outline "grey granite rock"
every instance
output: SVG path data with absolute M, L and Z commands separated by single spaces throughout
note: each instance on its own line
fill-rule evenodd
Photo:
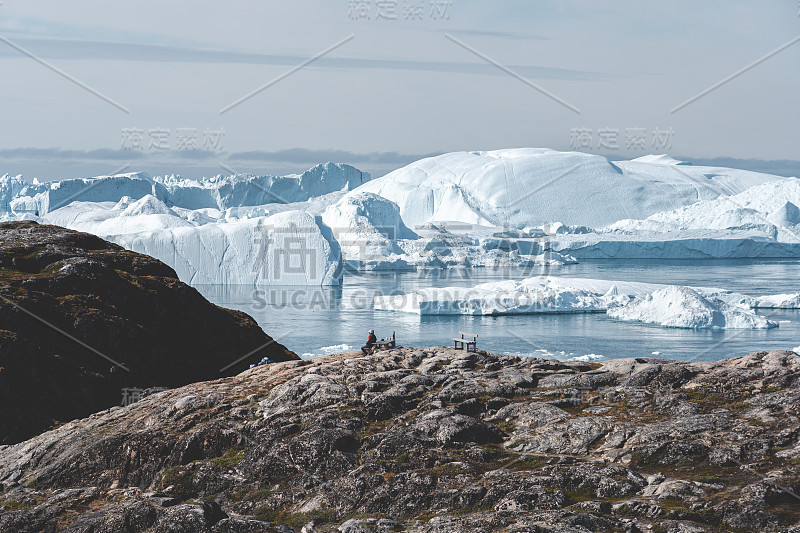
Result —
M 68 424 L 17 445 L 0 447 L 0 531 L 64 531 L 101 533 L 121 531 L 381 533 L 391 531 L 437 532 L 736 531 L 795 532 L 800 515 L 800 426 L 800 356 L 789 352 L 760 353 L 719 362 L 689 364 L 642 358 L 586 364 L 463 352 L 441 347 L 424 349 L 400 348 L 365 357 L 358 353 L 343 353 L 311 361 L 286 362 L 253 369 L 234 377 L 190 385 L 149 397 L 129 407 L 111 409 Z

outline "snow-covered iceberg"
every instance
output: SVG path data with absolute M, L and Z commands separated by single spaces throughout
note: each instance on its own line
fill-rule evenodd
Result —
M 472 289 L 450 288 L 423 289 L 406 295 L 379 296 L 374 299 L 374 309 L 379 310 L 387 310 L 402 311 L 424 315 L 491 315 L 592 312 L 605 312 L 607 305 L 599 296 L 583 291 L 567 291 L 555 289 L 544 289 L 535 291 L 519 290 L 515 287 L 506 291 L 495 286 L 483 287 L 478 286 Z
M 5 213 L 35 213 L 39 216 L 68 205 L 73 202 L 116 202 L 126 196 L 137 199 L 149 194 L 162 198 L 165 196 L 164 191 L 145 173 L 129 173 L 110 176 L 104 176 L 92 178 L 84 178 L 47 182 L 20 183 L 21 178 L 9 179 L 9 183 L 0 186 L 0 190 L 16 193 L 2 198 L 2 208 Z
M 596 258 L 667 258 L 684 259 L 723 258 L 800 258 L 800 181 L 796 178 L 784 178 L 751 187 L 738 194 L 700 201 L 674 209 L 657 213 L 643 219 L 625 219 L 585 234 L 558 235 L 552 239 L 550 245 L 552 249 L 581 259 Z
M 756 314 L 750 309 L 729 304 L 717 298 L 706 298 L 690 287 L 675 286 L 658 290 L 624 306 L 608 309 L 608 316 L 621 320 L 642 322 L 660 325 L 665 327 L 721 329 L 765 329 L 778 327 L 778 323 Z
M 374 300 L 374 309 L 379 310 L 399 311 L 424 315 L 492 315 L 605 312 L 611 305 L 624 305 L 634 296 L 647 294 L 655 286 L 643 283 L 616 283 L 589 279 L 546 277 L 534 277 L 519 281 L 512 280 L 480 284 L 471 288 L 453 287 L 425 289 L 402 295 L 377 296 Z
M 167 197 L 167 203 L 191 209 L 213 207 L 224 211 L 229 208 L 270 204 L 287 204 L 307 201 L 312 198 L 343 190 L 351 190 L 371 180 L 370 174 L 361 171 L 349 165 L 328 163 L 316 166 L 301 174 L 282 176 L 257 176 L 248 174 L 216 177 L 200 181 L 183 179 L 174 176 L 154 178 L 155 182 L 164 187 Z
M 398 204 L 404 222 L 411 228 L 438 221 L 519 228 L 543 225 L 557 220 L 567 224 L 600 228 L 624 219 L 642 219 L 656 213 L 715 198 L 722 194 L 737 194 L 750 187 L 782 178 L 743 170 L 662 164 L 661 160 L 610 161 L 604 157 L 583 153 L 527 148 L 481 152 L 456 152 L 421 160 L 365 184 L 355 191 L 375 193 Z
M 400 268 L 410 265 L 404 256 L 404 252 L 398 244 L 398 240 L 414 240 L 419 237 L 405 225 L 400 215 L 398 206 L 389 200 L 372 193 L 362 192 L 344 196 L 341 200 L 327 208 L 321 215 L 322 221 L 330 228 L 342 251 L 343 259 L 355 267 L 373 270 L 387 268 Z
M 359 270 L 397 270 L 421 268 L 440 268 L 453 266 L 491 267 L 504 265 L 515 266 L 563 265 L 577 262 L 572 257 L 547 250 L 532 243 L 521 247 L 505 238 L 493 236 L 493 229 L 477 230 L 471 235 L 455 235 L 442 228 L 426 231 L 423 227 L 419 235 L 406 226 L 395 203 L 374 193 L 364 192 L 353 192 L 346 195 L 323 211 L 321 215 L 323 221 L 331 230 L 342 250 L 343 258 L 350 267 Z
M 303 174 L 284 176 L 237 175 L 198 181 L 174 177 L 156 178 L 140 173 L 45 183 L 20 184 L 21 179 L 5 177 L 0 181 L 0 193 L 11 196 L 7 209 L 18 218 L 21 213 L 34 213 L 41 221 L 95 234 L 130 249 L 156 257 L 173 267 L 184 282 L 199 284 L 301 285 L 337 285 L 341 283 L 342 268 L 340 248 L 330 229 L 316 216 L 349 190 L 370 179 L 369 175 L 349 166 L 330 163 L 316 166 Z
M 145 173 L 133 173 L 46 182 L 27 183 L 20 177 L 3 176 L 0 180 L 0 211 L 8 214 L 33 212 L 43 215 L 75 202 L 117 202 L 124 197 L 138 199 L 151 194 L 171 207 L 175 206 L 193 210 L 211 208 L 223 211 L 232 207 L 253 206 L 302 202 L 334 192 L 351 190 L 371 180 L 370 175 L 348 165 L 328 163 L 316 166 L 301 174 L 282 176 L 258 176 L 246 174 L 225 176 L 219 175 L 208 179 L 198 180 L 183 179 L 178 176 L 152 177 Z
M 621 220 L 609 226 L 605 231 L 632 234 L 646 232 L 662 233 L 718 230 L 750 230 L 761 231 L 763 235 L 793 241 L 800 240 L 800 178 L 787 178 L 777 181 L 773 181 L 752 187 L 736 195 L 701 201 L 672 210 L 656 213 L 643 220 Z
M 337 285 L 341 283 L 342 267 L 339 247 L 328 228 L 315 217 L 304 211 L 296 210 L 283 211 L 267 216 L 226 220 L 223 213 L 213 209 L 193 211 L 169 207 L 151 194 L 136 200 L 125 197 L 116 204 L 107 203 L 77 202 L 42 217 L 44 222 L 93 233 L 129 249 L 158 258 L 175 269 L 181 281 L 194 284 L 239 284 L 259 286 L 284 285 Z
M 748 299 L 746 303 L 753 308 L 776 309 L 800 309 L 800 293 L 791 293 L 789 294 L 781 294 L 764 296 Z
M 158 258 L 174 268 L 180 279 L 192 284 L 237 284 L 259 286 L 286 285 L 321 286 L 340 285 L 342 272 L 339 249 L 326 228 L 313 217 L 301 211 L 288 211 L 265 217 L 215 224 L 176 226 L 167 229 L 112 235 L 111 239 L 126 248 Z
M 626 320 L 655 323 L 672 327 L 733 329 L 738 328 L 765 328 L 778 327 L 776 323 L 754 313 L 748 305 L 760 302 L 788 306 L 800 300 L 800 294 L 753 298 L 722 289 L 710 288 L 694 288 L 657 284 L 590 279 L 540 276 L 518 281 L 508 281 L 484 283 L 471 288 L 452 287 L 418 290 L 407 294 L 376 296 L 372 304 L 376 310 L 397 311 L 426 315 L 492 315 L 607 312 L 610 317 Z

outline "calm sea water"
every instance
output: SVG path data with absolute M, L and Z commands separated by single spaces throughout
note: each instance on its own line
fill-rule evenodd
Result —
M 761 350 L 790 349 L 800 346 L 800 310 L 759 310 L 761 314 L 781 323 L 780 327 L 769 330 L 687 330 L 615 321 L 602 314 L 573 314 L 484 317 L 462 316 L 428 316 L 373 310 L 371 304 L 373 295 L 410 292 L 420 288 L 453 286 L 470 287 L 483 282 L 543 275 L 661 283 L 726 288 L 749 295 L 800 292 L 800 261 L 717 260 L 675 261 L 614 260 L 610 261 L 589 261 L 557 268 L 493 270 L 487 268 L 398 273 L 363 273 L 346 275 L 342 288 L 330 289 L 287 287 L 256 291 L 252 287 L 232 286 L 196 286 L 204 296 L 218 305 L 247 312 L 276 340 L 306 358 L 361 347 L 369 329 L 375 329 L 378 338 L 388 337 L 395 331 L 399 345 L 422 347 L 451 344 L 450 339 L 460 331 L 479 334 L 479 348 L 499 353 L 590 360 L 636 356 L 653 356 L 683 360 L 712 360 L 743 355 Z

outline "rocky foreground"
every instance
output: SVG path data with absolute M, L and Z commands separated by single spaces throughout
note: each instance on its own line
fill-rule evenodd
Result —
M 0 444 L 16 443 L 64 422 L 122 403 L 124 389 L 144 389 L 150 387 L 173 387 L 238 373 L 265 356 L 280 361 L 299 358 L 267 335 L 249 315 L 212 305 L 195 289 L 181 282 L 171 268 L 154 258 L 123 249 L 96 236 L 28 221 L 0 223 Z
M 64 531 L 94 533 L 125 531 L 238 532 L 467 532 L 800 531 L 800 428 L 798 424 L 800 356 L 791 352 L 760 353 L 719 362 L 690 364 L 653 359 L 626 359 L 593 364 L 471 353 L 444 348 L 400 348 L 367 357 L 348 352 L 311 361 L 285 362 L 252 369 L 236 376 L 162 392 L 126 408 L 117 407 L 71 423 L 17 445 L 0 447 L 0 531 Z

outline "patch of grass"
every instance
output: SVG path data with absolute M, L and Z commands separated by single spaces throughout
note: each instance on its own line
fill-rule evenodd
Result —
M 293 513 L 285 511 L 273 509 L 265 505 L 257 508 L 253 515 L 255 519 L 272 523 L 276 525 L 286 525 L 293 528 L 300 528 L 312 520 L 316 520 L 322 523 L 331 523 L 336 522 L 336 515 L 334 510 L 323 510 L 307 513 Z
M 576 503 L 584 501 L 595 501 L 601 499 L 597 497 L 595 492 L 587 488 L 579 488 L 577 489 L 564 491 L 570 503 Z
M 703 483 L 715 484 L 720 483 L 727 485 L 730 484 L 732 478 L 740 480 L 742 475 L 741 470 L 737 467 L 713 466 L 702 467 L 696 465 L 686 469 L 682 468 L 666 469 L 663 466 L 659 468 L 668 472 L 669 476 L 689 481 L 697 481 Z
M 449 463 L 431 468 L 428 472 L 433 474 L 437 476 L 455 476 L 461 474 L 466 473 L 464 468 L 458 464 Z
M 683 511 L 690 512 L 685 503 L 681 500 L 677 498 L 673 497 L 666 497 L 668 498 L 659 499 L 658 504 L 661 508 L 668 511 L 677 510 Z
M 357 410 L 351 409 L 340 409 L 339 415 L 340 419 L 354 419 L 363 417 L 363 413 L 361 413 Z
M 631 455 L 631 461 L 633 465 L 643 466 L 653 464 L 657 462 L 650 456 L 645 455 L 642 451 L 634 451 Z
M 496 424 L 496 428 L 497 427 L 501 430 L 507 433 L 510 433 L 516 430 L 516 424 L 513 422 L 504 420 Z
M 544 458 L 536 456 L 530 456 L 524 458 L 517 462 L 510 467 L 517 470 L 539 470 L 547 465 L 547 460 Z
M 199 491 L 193 480 L 193 473 L 189 467 L 183 466 L 176 466 L 166 469 L 162 475 L 161 487 L 162 491 L 171 486 L 173 487 L 169 494 L 182 502 L 199 495 Z
M 363 432 L 357 437 L 360 439 L 372 435 L 376 434 L 381 433 L 391 424 L 391 420 L 386 420 L 384 421 L 380 421 L 370 422 Z
M 211 459 L 209 461 L 215 471 L 232 468 L 238 465 L 242 460 L 244 456 L 244 447 L 237 447 L 229 448 L 223 456 Z
M 251 488 L 243 488 L 233 494 L 233 499 L 240 501 L 245 501 L 256 502 L 265 500 L 276 491 L 264 488 L 254 490 Z
M 717 484 L 724 483 L 724 479 L 716 475 L 698 475 L 693 477 L 693 480 L 701 483 L 712 484 Z
M 17 500 L 4 500 L 1 504 L 0 502 L 0 507 L 5 508 L 6 512 L 10 512 L 26 510 L 32 509 L 38 506 L 40 502 L 29 498 L 24 498 Z
M 502 460 L 511 457 L 515 455 L 508 451 L 504 448 L 497 444 L 487 444 L 480 446 L 488 453 L 487 462 L 494 462 Z
M 395 462 L 396 462 L 400 464 L 404 464 L 409 462 L 410 456 L 408 452 L 404 452 L 395 458 Z
M 734 398 L 730 394 L 726 395 L 710 387 L 700 387 L 683 391 L 685 392 L 687 401 L 697 404 L 700 408 L 702 412 L 707 413 L 719 408 L 727 409 L 731 413 L 735 414 L 744 410 L 751 406 L 743 401 L 740 395 Z
M 716 527 L 720 525 L 721 521 L 720 517 L 711 510 L 703 510 L 698 512 L 690 510 L 683 501 L 673 497 L 670 497 L 659 500 L 658 504 L 662 509 L 661 517 L 671 519 L 688 520 L 704 524 L 708 524 Z

